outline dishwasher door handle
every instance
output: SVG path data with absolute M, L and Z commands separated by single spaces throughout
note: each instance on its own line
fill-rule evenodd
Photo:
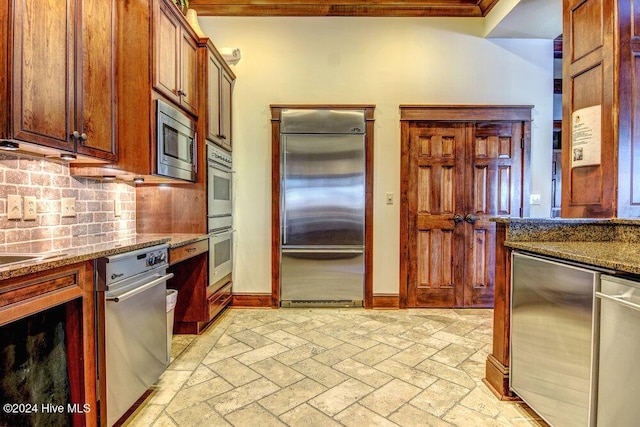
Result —
M 625 300 L 625 295 L 617 295 L 613 296 L 605 294 L 600 292 L 596 292 L 596 297 L 612 301 L 619 304 L 634 310 L 640 311 L 640 305 L 630 302 Z
M 172 278 L 175 275 L 172 273 L 165 274 L 167 275 L 160 276 L 153 280 L 139 287 L 130 290 L 119 295 L 106 298 L 106 301 L 118 303 L 130 298 L 134 296 L 158 285 Z

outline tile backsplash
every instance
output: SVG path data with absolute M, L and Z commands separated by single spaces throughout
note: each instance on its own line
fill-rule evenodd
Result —
M 67 164 L 28 156 L 0 153 L 0 242 L 6 252 L 33 252 L 36 246 L 39 252 L 92 244 L 97 241 L 114 240 L 128 237 L 136 233 L 136 199 L 135 188 L 131 185 L 118 182 L 98 181 L 70 176 Z M 24 219 L 24 212 L 20 212 L 17 208 L 12 209 L 23 219 L 8 219 L 8 195 L 20 195 L 19 207 L 24 211 L 24 196 L 33 196 L 36 200 L 36 214 L 34 220 Z M 73 199 L 65 211 L 71 213 L 75 210 L 75 217 L 63 216 L 63 199 Z M 116 216 L 116 205 L 119 205 L 119 216 Z

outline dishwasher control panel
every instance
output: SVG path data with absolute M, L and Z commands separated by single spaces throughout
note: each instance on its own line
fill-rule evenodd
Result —
M 168 245 L 164 244 L 145 248 L 101 258 L 96 261 L 98 284 L 97 291 L 103 291 L 108 290 L 109 286 L 117 284 L 147 271 L 168 266 Z
M 167 251 L 165 250 L 161 250 L 159 251 L 151 252 L 146 254 L 146 265 L 149 266 L 157 266 L 161 264 L 166 262 L 167 258 Z

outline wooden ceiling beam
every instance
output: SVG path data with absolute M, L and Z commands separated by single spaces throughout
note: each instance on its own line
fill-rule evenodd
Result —
M 383 17 L 483 17 L 499 0 L 410 0 L 406 1 L 380 0 L 342 0 L 338 2 L 330 2 L 326 0 L 253 0 L 190 0 L 190 7 L 196 10 L 200 16 L 360 16 Z

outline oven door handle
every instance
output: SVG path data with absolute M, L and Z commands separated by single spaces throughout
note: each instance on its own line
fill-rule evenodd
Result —
M 158 285 L 172 278 L 175 275 L 172 273 L 165 274 L 167 275 L 160 276 L 153 280 L 139 287 L 130 290 L 119 295 L 114 296 L 106 298 L 106 301 L 118 303 L 130 298 L 134 296 Z

